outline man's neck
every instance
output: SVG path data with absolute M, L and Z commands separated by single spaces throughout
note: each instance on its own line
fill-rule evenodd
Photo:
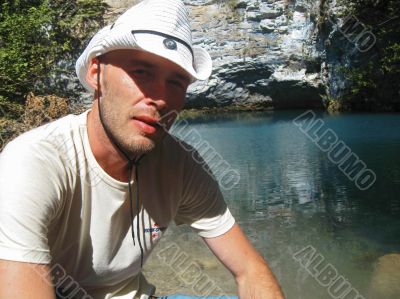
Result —
M 96 104 L 94 103 L 91 110 L 88 114 L 87 119 L 88 138 L 92 152 L 96 160 L 105 172 L 118 181 L 128 182 L 128 162 L 125 156 L 120 151 L 111 141 L 108 137 L 100 121 L 98 108 Z

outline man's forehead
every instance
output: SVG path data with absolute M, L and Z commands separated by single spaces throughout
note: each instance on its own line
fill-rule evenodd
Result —
M 128 63 L 128 62 L 134 58 L 140 57 L 142 54 L 144 52 L 136 49 L 120 49 L 118 50 L 113 50 L 106 53 L 102 55 L 103 56 L 105 61 L 110 62 L 124 61 Z

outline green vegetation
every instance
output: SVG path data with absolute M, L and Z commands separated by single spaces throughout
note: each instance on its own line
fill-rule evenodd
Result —
M 343 99 L 347 106 L 351 110 L 386 111 L 400 111 L 400 2 L 397 0 L 353 0 L 347 1 L 341 0 L 346 10 L 342 13 L 346 16 L 353 16 L 356 21 L 365 25 L 366 30 L 372 32 L 376 40 L 368 51 L 358 53 L 360 62 L 351 68 L 344 69 L 344 74 L 351 83 L 351 91 Z M 349 24 L 352 28 L 356 28 L 357 24 Z
M 65 90 L 49 83 L 60 74 L 68 75 L 74 72 L 72 63 L 81 51 L 88 38 L 97 29 L 102 25 L 103 16 L 107 9 L 107 4 L 94 0 L 5 0 L 0 3 L 0 83 L 0 117 L 15 119 L 20 117 L 25 111 L 24 105 L 30 92 L 43 95 L 52 94 L 64 96 Z

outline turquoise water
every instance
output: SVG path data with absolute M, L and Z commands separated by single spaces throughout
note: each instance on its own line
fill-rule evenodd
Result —
M 390 253 L 400 253 L 400 114 L 344 114 L 333 116 L 317 112 L 316 119 L 321 119 L 325 129 L 329 129 L 355 153 L 376 176 L 376 181 L 366 190 L 360 190 L 320 148 L 293 121 L 302 111 L 280 112 L 246 113 L 226 115 L 213 115 L 188 119 L 191 128 L 196 130 L 230 166 L 240 174 L 240 182 L 231 189 L 223 192 L 233 214 L 252 242 L 268 261 L 281 284 L 288 298 L 299 299 L 334 298 L 328 293 L 335 289 L 333 283 L 339 277 L 346 279 L 349 293 L 344 299 L 356 298 L 357 292 L 366 298 L 393 298 L 400 298 L 400 293 L 393 294 L 400 281 L 400 267 L 397 278 L 390 275 L 390 281 L 376 269 L 378 258 Z M 186 228 L 172 228 L 164 243 L 175 241 L 211 276 L 214 283 L 228 293 L 235 292 L 234 281 L 216 261 L 209 259 L 207 251 L 195 237 L 188 237 Z M 302 264 L 294 257 L 304 248 L 311 254 L 302 261 L 308 261 L 320 254 L 312 265 Z M 382 287 L 381 294 L 373 296 L 371 292 L 377 280 Z M 193 289 L 188 288 L 182 281 L 175 287 L 186 289 L 188 293 L 193 293 Z M 338 274 L 324 277 L 323 267 Z

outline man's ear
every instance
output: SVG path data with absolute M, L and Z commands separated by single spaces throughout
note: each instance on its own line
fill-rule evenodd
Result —
M 91 87 L 95 90 L 99 90 L 98 89 L 97 83 L 98 85 L 97 77 L 99 69 L 99 62 L 98 58 L 93 58 L 90 63 L 88 69 L 86 76 L 86 80 Z

